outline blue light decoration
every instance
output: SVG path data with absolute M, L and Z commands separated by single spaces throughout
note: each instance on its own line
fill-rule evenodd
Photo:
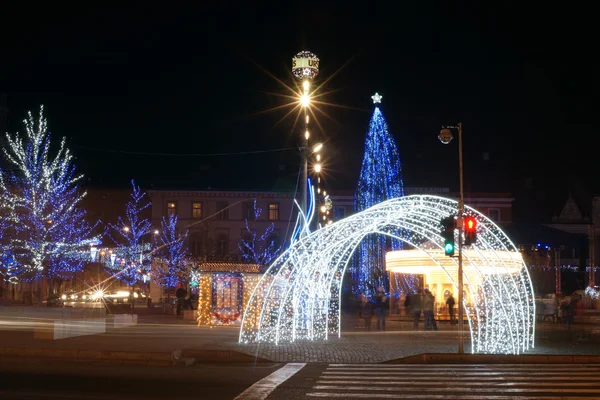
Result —
M 386 200 L 404 196 L 401 165 L 398 149 L 393 138 L 389 133 L 387 123 L 379 107 L 375 106 L 365 141 L 365 151 L 361 170 L 356 192 L 355 209 L 360 212 Z M 372 234 L 365 237 L 357 250 L 352 271 L 353 287 L 353 294 L 358 295 L 364 293 L 367 297 L 371 297 L 380 289 L 389 292 L 389 277 L 385 270 L 385 252 L 402 248 L 401 240 L 387 237 L 380 234 Z M 380 103 L 382 96 L 375 94 L 372 98 L 375 104 Z
M 18 284 L 20 275 L 24 272 L 22 267 L 17 263 L 12 253 L 9 251 L 2 250 L 0 254 L 0 274 L 2 281 L 3 281 L 9 284 Z
M 117 246 L 115 262 L 106 267 L 113 272 L 115 277 L 130 286 L 132 286 L 140 280 L 143 274 L 150 270 L 149 265 L 152 255 L 152 249 L 151 240 L 145 236 L 154 233 L 151 229 L 151 221 L 141 215 L 144 210 L 151 206 L 151 202 L 145 198 L 146 194 L 140 190 L 139 186 L 136 186 L 134 180 L 131 180 L 132 188 L 131 199 L 126 205 L 126 213 L 125 220 L 120 216 L 116 224 L 108 224 L 106 234 L 112 241 Z
M 89 256 L 89 247 L 100 243 L 100 237 L 93 235 L 94 226 L 85 221 L 86 211 L 80 207 L 80 203 L 87 193 L 79 189 L 79 182 L 84 175 L 75 175 L 75 168 L 72 162 L 73 157 L 65 145 L 65 137 L 61 141 L 57 152 L 52 155 L 50 135 L 42 105 L 37 121 L 30 112 L 24 122 L 26 130 L 24 134 L 6 135 L 6 145 L 3 149 L 6 165 L 11 169 L 0 172 L 0 205 L 3 222 L 4 249 L 9 252 L 17 266 L 12 267 L 11 280 L 32 281 L 41 278 L 71 279 L 73 272 L 82 270 Z
M 307 181 L 307 187 L 309 191 L 308 206 L 308 210 L 303 210 L 295 199 L 294 202 L 298 208 L 299 212 L 297 216 L 296 222 L 290 242 L 290 247 L 297 240 L 302 237 L 309 236 L 311 232 L 310 227 L 312 220 L 314 216 L 314 206 L 316 201 L 315 197 L 314 188 L 309 177 Z M 303 222 L 300 222 L 302 218 Z
M 251 225 L 247 217 L 245 220 L 245 230 L 244 235 L 238 244 L 243 260 L 249 263 L 256 264 L 263 266 L 267 266 L 279 253 L 281 247 L 277 246 L 273 238 L 273 233 L 275 226 L 272 222 L 266 229 L 263 234 L 259 236 L 256 222 L 262 214 L 262 209 L 258 207 L 256 199 L 253 200 L 253 219 Z
M 152 269 L 151 276 L 153 281 L 166 289 L 174 289 L 179 282 L 184 282 L 188 279 L 189 271 L 185 262 L 188 254 L 184 247 L 184 243 L 188 235 L 188 230 L 179 234 L 177 230 L 178 216 L 173 214 L 167 218 L 163 217 L 161 221 L 161 229 L 157 237 L 157 246 L 155 252 L 155 256 L 152 261 Z

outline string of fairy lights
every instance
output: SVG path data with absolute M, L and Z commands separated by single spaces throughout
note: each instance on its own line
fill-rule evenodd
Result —
M 262 277 L 246 306 L 239 338 L 241 343 L 281 343 L 302 340 L 318 340 L 340 335 L 340 311 L 341 281 L 352 255 L 366 234 L 375 233 L 392 236 L 423 252 L 449 276 L 456 288 L 457 259 L 443 256 L 443 240 L 440 235 L 440 219 L 456 210 L 456 201 L 440 197 L 419 195 L 389 200 L 316 231 L 298 241 L 275 261 Z M 467 207 L 465 213 L 477 219 L 479 228 L 477 244 L 465 256 L 465 290 L 470 293 L 470 304 L 465 303 L 471 336 L 473 353 L 519 354 L 534 346 L 535 317 L 535 304 L 531 280 L 518 250 L 498 226 L 474 209 Z M 403 236 L 394 236 L 401 231 Z

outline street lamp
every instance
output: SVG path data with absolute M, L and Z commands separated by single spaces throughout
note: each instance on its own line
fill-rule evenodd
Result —
M 319 58 L 314 54 L 308 51 L 301 51 L 292 58 L 292 73 L 297 79 L 302 81 L 302 87 L 303 91 L 299 96 L 299 103 L 304 110 L 305 128 L 303 145 L 301 149 L 303 161 L 302 192 L 301 206 L 303 214 L 307 212 L 308 183 L 308 142 L 310 134 L 308 128 L 309 120 L 308 111 L 311 102 L 310 91 L 310 82 L 319 73 Z M 303 218 L 301 223 L 304 224 Z
M 464 352 L 463 347 L 464 326 L 463 283 L 463 259 L 462 255 L 463 235 L 464 192 L 463 187 L 463 169 L 462 134 L 462 123 L 458 122 L 457 126 L 446 126 L 441 129 L 438 139 L 444 144 L 449 144 L 453 138 L 452 129 L 458 129 L 459 163 L 459 184 L 460 192 L 459 196 L 457 217 L 458 239 L 458 320 L 459 342 L 458 353 L 462 354 Z

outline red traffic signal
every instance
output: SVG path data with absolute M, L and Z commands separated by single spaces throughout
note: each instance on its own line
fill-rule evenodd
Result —
M 464 223 L 463 227 L 465 240 L 465 245 L 470 245 L 475 243 L 477 238 L 477 220 L 473 217 L 464 217 Z

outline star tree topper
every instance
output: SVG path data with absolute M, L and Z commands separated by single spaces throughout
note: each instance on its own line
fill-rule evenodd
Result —
M 375 95 L 371 96 L 372 99 L 374 104 L 381 103 L 382 96 L 380 95 L 376 92 Z

